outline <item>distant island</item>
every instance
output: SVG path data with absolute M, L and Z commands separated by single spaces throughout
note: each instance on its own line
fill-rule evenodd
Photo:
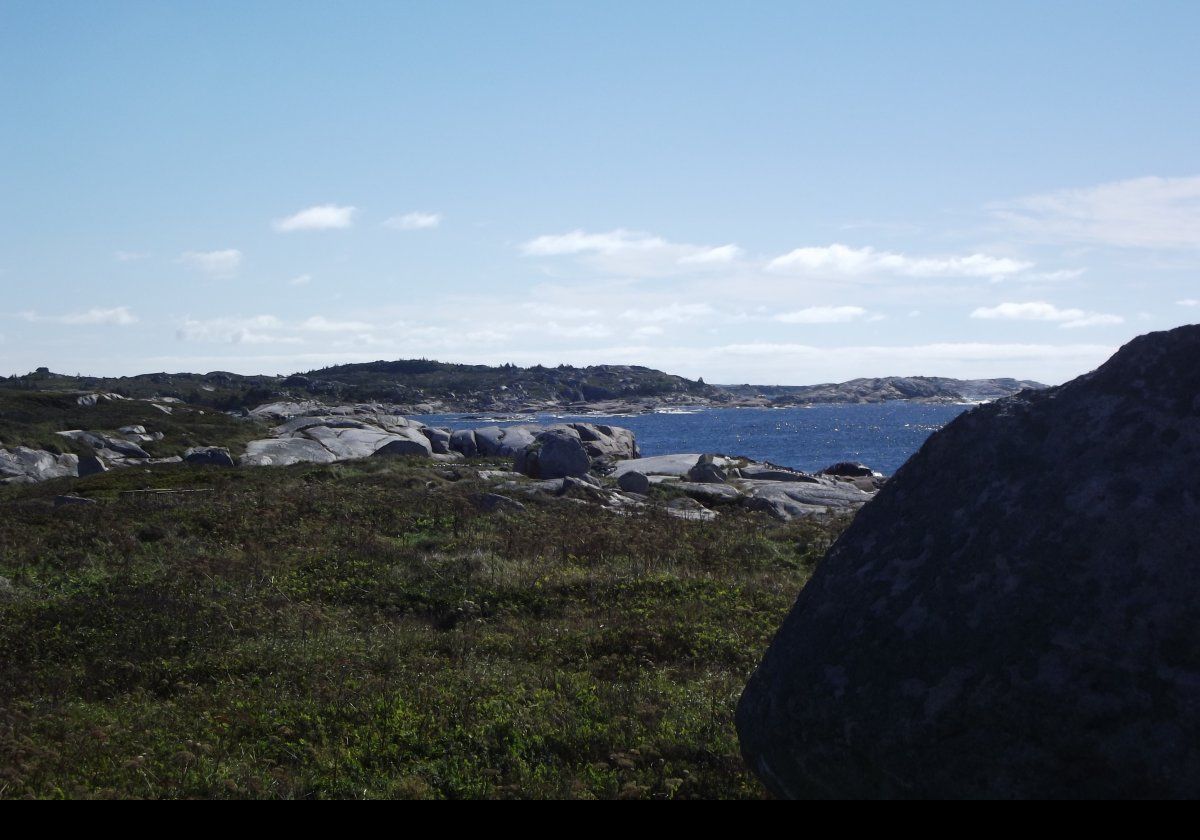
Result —
M 795 405 L 842 403 L 875 403 L 899 400 L 929 403 L 949 403 L 991 401 L 1026 390 L 1039 390 L 1048 387 L 1036 381 L 1005 378 L 964 380 L 941 377 L 894 377 L 858 378 L 846 382 L 799 386 L 731 385 L 719 387 L 739 400 L 752 401 L 756 404 Z
M 130 398 L 171 398 L 224 410 L 234 410 L 282 400 L 313 400 L 328 403 L 381 401 L 404 408 L 406 413 L 472 412 L 502 414 L 568 410 L 583 413 L 636 413 L 681 406 L 755 407 L 847 403 L 875 403 L 898 400 L 928 403 L 976 402 L 1000 398 L 1027 389 L 1045 388 L 1041 383 L 1010 378 L 962 380 L 939 377 L 882 377 L 806 386 L 714 385 L 637 365 L 558 366 L 470 365 L 415 359 L 340 365 L 285 376 L 245 375 L 219 371 L 206 373 L 150 373 L 127 377 L 69 376 L 41 368 L 29 374 L 0 379 L 0 390 L 111 393 Z

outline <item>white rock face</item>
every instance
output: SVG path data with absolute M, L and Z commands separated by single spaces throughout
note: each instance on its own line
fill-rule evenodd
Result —
M 776 518 L 786 521 L 799 517 L 858 509 L 874 496 L 873 488 L 865 490 L 850 481 L 822 475 L 811 475 L 798 471 L 718 455 L 676 454 L 618 461 L 614 473 L 619 482 L 627 475 L 640 474 L 652 484 L 674 487 L 707 504 L 739 503 L 751 509 L 764 511 Z M 712 457 L 708 463 L 722 470 L 729 470 L 728 483 L 697 483 L 692 479 L 703 458 Z
M 330 451 L 316 441 L 304 438 L 260 439 L 248 443 L 246 451 L 241 460 L 241 465 L 258 466 L 285 466 L 300 462 L 331 463 L 338 460 Z
M 324 463 L 375 456 L 397 456 L 410 455 L 441 460 L 454 460 L 471 456 L 517 457 L 534 447 L 538 436 L 544 433 L 567 435 L 579 444 L 588 459 L 603 461 L 637 456 L 634 434 L 623 428 L 587 423 L 557 424 L 549 426 L 526 424 L 502 427 L 497 425 L 454 431 L 429 427 L 396 414 L 397 406 L 382 404 L 331 406 L 313 402 L 279 402 L 260 406 L 250 411 L 251 416 L 279 421 L 272 431 L 274 438 L 250 443 L 241 462 L 246 465 L 275 465 L 309 461 Z
M 273 429 L 274 438 L 250 442 L 240 462 L 246 466 L 286 465 L 301 462 L 326 463 L 370 457 L 411 455 L 429 457 L 435 454 L 433 440 L 451 440 L 448 431 L 434 436 L 434 431 L 394 413 L 394 406 L 371 404 L 332 406 L 312 402 L 267 404 L 250 411 L 251 416 L 284 421 Z M 444 447 L 440 457 L 450 457 L 450 450 Z
M 753 509 L 765 510 L 777 518 L 787 520 L 802 516 L 826 513 L 839 510 L 852 510 L 862 506 L 873 497 L 873 493 L 864 492 L 852 484 L 822 477 L 817 482 L 749 481 L 734 481 L 733 484 L 749 498 L 749 506 Z
M 119 464 L 130 460 L 143 461 L 150 459 L 150 455 L 136 443 L 126 438 L 101 433 L 82 430 L 69 430 L 56 433 L 75 441 L 85 443 L 93 449 L 108 462 Z
M 389 416 L 401 421 L 404 426 L 409 422 L 400 416 L 401 408 L 393 404 L 367 403 L 333 406 L 311 401 L 302 402 L 279 402 L 262 405 L 249 412 L 252 417 L 285 421 L 302 417 L 344 416 L 351 417 Z
M 614 474 L 618 478 L 626 472 L 635 471 L 648 476 L 668 476 L 685 477 L 701 457 L 700 453 L 675 454 L 623 460 L 617 463 Z M 732 459 L 716 456 L 712 461 L 719 466 L 725 466 L 735 463 Z
M 46 451 L 17 446 L 10 450 L 0 448 L 0 483 L 26 483 L 64 477 L 78 477 L 79 458 L 74 454 L 55 455 Z
M 95 407 L 101 400 L 105 401 L 124 400 L 125 398 L 117 394 L 107 393 L 94 393 L 90 394 L 85 394 L 77 397 L 76 401 L 79 406 L 86 407 Z

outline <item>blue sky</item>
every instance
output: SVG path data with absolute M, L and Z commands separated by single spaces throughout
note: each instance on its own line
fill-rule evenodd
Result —
M 640 363 L 715 382 L 806 383 L 870 375 L 1020 376 L 1057 383 L 1092 368 L 1131 336 L 1200 319 L 1200 4 L 1188 3 L 240 3 L 0 3 L 0 376 L 46 365 L 57 371 L 115 375 L 161 370 L 285 373 L 341 362 L 411 357 L 486 363 Z

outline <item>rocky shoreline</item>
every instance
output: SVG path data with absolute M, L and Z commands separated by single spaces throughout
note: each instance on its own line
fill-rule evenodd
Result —
M 89 475 L 117 468 L 182 462 L 198 467 L 265 467 L 405 456 L 452 464 L 471 458 L 511 459 L 511 469 L 478 471 L 494 488 L 490 506 L 514 511 L 522 506 L 514 496 L 568 497 L 620 512 L 662 503 L 668 514 L 686 519 L 711 520 L 723 506 L 735 505 L 766 512 L 780 520 L 857 509 L 870 500 L 885 479 L 860 464 L 842 464 L 815 474 L 719 453 L 689 453 L 642 457 L 633 432 L 614 425 L 586 423 L 491 425 L 461 430 L 432 427 L 399 413 L 402 406 L 377 403 L 331 406 L 315 402 L 281 402 L 262 405 L 248 413 L 247 421 L 271 422 L 270 436 L 249 441 L 240 455 L 220 446 L 194 446 L 182 456 L 154 459 L 141 445 L 162 436 L 140 424 L 113 431 L 69 430 L 57 433 L 88 448 L 85 456 L 18 447 L 0 450 L 0 484 L 16 484 Z

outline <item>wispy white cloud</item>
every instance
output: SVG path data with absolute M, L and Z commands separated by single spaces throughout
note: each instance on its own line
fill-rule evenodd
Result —
M 290 336 L 281 335 L 276 332 L 285 326 L 278 317 L 271 315 L 260 315 L 245 318 L 227 317 L 200 320 L 187 318 L 177 332 L 177 337 L 183 341 L 243 344 L 291 344 L 300 343 L 300 339 Z
M 1145 177 L 1107 183 L 1085 188 L 1054 191 L 989 205 L 996 217 L 1024 234 L 1041 241 L 1060 241 L 1137 248 L 1200 248 L 1200 176 L 1184 177 Z
M 1028 282 L 1050 283 L 1063 282 L 1078 279 L 1086 273 L 1086 269 L 1082 268 L 1073 268 L 1071 269 L 1063 269 L 1041 272 L 1033 272 L 1022 275 L 1021 280 Z
M 684 265 L 709 265 L 730 263 L 739 258 L 743 252 L 741 248 L 733 243 L 728 245 L 700 248 L 693 253 L 679 258 L 679 264 Z
M 311 206 L 290 216 L 274 220 L 273 227 L 279 232 L 315 231 L 351 228 L 356 210 L 354 206 L 344 206 L 333 204 Z
M 720 268 L 732 264 L 742 256 L 742 249 L 734 244 L 714 246 L 672 242 L 656 235 L 623 229 L 593 234 L 579 229 L 562 234 L 541 235 L 522 244 L 521 253 L 533 257 L 555 257 L 574 256 L 590 260 L 600 269 L 636 276 L 659 276 Z
M 1101 313 L 1087 313 L 1082 317 L 1064 322 L 1061 327 L 1068 329 L 1096 326 L 1107 326 L 1123 324 L 1126 320 L 1123 316 Z
M 976 319 L 1056 322 L 1063 328 L 1078 328 L 1092 326 L 1113 325 L 1125 323 L 1122 316 L 1087 311 L 1076 308 L 1060 308 L 1043 300 L 1032 302 L 1005 302 L 992 307 L 980 307 L 971 312 L 971 317 Z
M 802 247 L 770 260 L 767 265 L 768 271 L 790 274 L 831 274 L 851 276 L 868 276 L 874 274 L 893 274 L 911 277 L 974 277 L 995 278 L 1016 274 L 1032 267 L 1033 263 L 978 253 L 963 255 L 916 257 L 894 252 L 879 251 L 871 247 L 856 248 L 838 243 L 826 246 Z
M 1189 298 L 1176 301 L 1177 305 L 1185 307 L 1195 307 L 1200 306 L 1200 299 L 1193 299 Z
M 243 256 L 242 251 L 235 249 L 226 249 L 210 251 L 186 251 L 179 257 L 178 262 L 216 277 L 226 277 L 234 274 L 242 262 Z
M 662 238 L 643 233 L 618 229 L 607 233 L 588 233 L 582 230 L 576 230 L 563 234 L 539 236 L 523 244 L 521 248 L 522 252 L 529 256 L 557 256 L 590 253 L 608 254 L 633 251 L 651 251 L 666 248 L 670 244 Z
M 673 303 L 668 305 L 645 309 L 628 309 L 621 313 L 620 317 L 626 320 L 643 323 L 683 323 L 714 315 L 716 311 L 712 306 L 706 303 L 686 304 Z
M 594 319 L 601 314 L 599 309 L 565 305 L 548 304 L 539 302 L 529 302 L 522 304 L 522 308 L 537 316 L 552 319 Z
M 609 337 L 612 333 L 612 329 L 601 323 L 570 324 L 564 325 L 552 321 L 542 325 L 536 325 L 533 329 L 558 338 L 583 339 L 599 339 Z
M 398 230 L 408 231 L 437 228 L 444 217 L 439 213 L 416 211 L 391 217 L 383 222 L 383 226 Z
M 318 315 L 297 321 L 286 321 L 274 315 L 265 314 L 249 317 L 220 317 L 208 319 L 187 318 L 177 332 L 177 338 L 188 341 L 246 344 L 297 344 L 305 342 L 304 334 L 320 334 L 320 342 L 328 341 L 330 336 L 353 336 L 365 343 L 371 343 L 374 339 L 372 332 L 382 329 L 380 325 L 358 320 L 337 320 Z
M 288 281 L 289 285 L 298 287 L 310 284 L 312 280 L 312 275 L 306 273 L 295 276 Z
M 862 318 L 867 315 L 867 310 L 857 306 L 815 306 L 774 315 L 774 321 L 791 324 L 817 324 L 846 323 Z
M 373 325 L 362 321 L 339 321 L 328 319 L 323 316 L 313 316 L 298 324 L 299 329 L 317 332 L 351 332 L 368 331 L 374 329 Z
M 112 308 L 96 308 L 85 311 L 58 315 L 42 315 L 32 311 L 23 313 L 21 317 L 28 322 L 51 323 L 66 325 L 106 325 L 127 326 L 137 323 L 139 319 L 131 311 L 126 305 Z
M 836 347 L 837 352 L 844 351 L 858 356 L 906 361 L 917 359 L 928 361 L 943 360 L 1032 360 L 1044 357 L 1070 357 L 1112 352 L 1112 348 L 1095 345 L 1065 345 L 967 342 L 946 342 L 915 345 Z M 830 354 L 832 348 L 788 343 L 754 342 L 756 343 L 732 344 L 715 349 L 723 353 L 752 356 L 803 355 L 819 359 Z
M 114 258 L 120 262 L 127 262 L 138 261 L 147 259 L 152 255 L 148 252 L 138 251 L 129 251 L 119 250 L 114 252 Z
M 652 324 L 648 324 L 637 328 L 632 331 L 631 335 L 636 338 L 647 338 L 659 336 L 664 334 L 665 330 L 660 326 Z

